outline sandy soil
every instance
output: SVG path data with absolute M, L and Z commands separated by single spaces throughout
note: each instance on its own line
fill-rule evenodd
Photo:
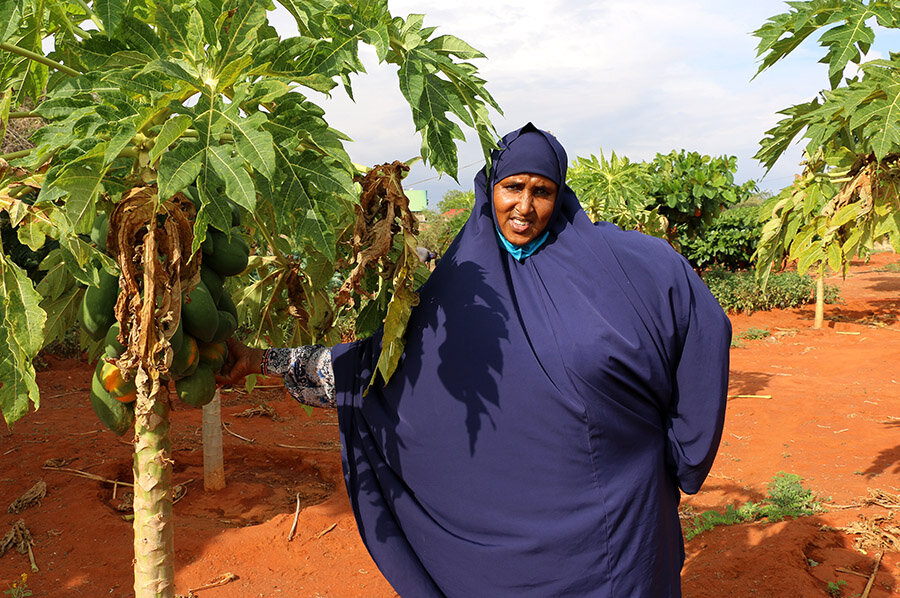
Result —
M 868 597 L 900 596 L 900 511 L 883 498 L 876 505 L 865 502 L 872 490 L 900 500 L 900 276 L 898 255 L 882 252 L 865 264 L 856 262 L 846 280 L 829 280 L 840 288 L 844 304 L 826 307 L 826 328 L 812 330 L 812 307 L 732 317 L 736 337 L 751 329 L 769 330 L 769 338 L 744 341 L 732 350 L 731 395 L 722 445 L 711 476 L 700 493 L 683 501 L 688 513 L 764 499 L 767 483 L 779 472 L 796 473 L 823 500 L 828 512 L 777 523 L 758 522 L 715 528 L 689 541 L 683 579 L 685 597 L 820 597 L 829 595 L 829 582 L 846 597 L 862 595 L 880 552 L 884 552 Z M 173 414 L 174 480 L 187 491 L 175 505 L 175 591 L 207 598 L 298 597 L 395 597 L 358 538 L 342 480 L 335 413 L 319 411 L 310 416 L 276 387 L 247 396 L 240 392 L 223 393 L 223 420 L 231 433 L 224 435 L 227 489 L 213 493 L 204 492 L 199 410 L 179 407 Z M 48 485 L 45 499 L 19 513 L 0 512 L 0 536 L 21 518 L 34 538 L 33 554 L 40 572 L 31 572 L 28 557 L 10 550 L 0 560 L 0 592 L 26 573 L 34 597 L 123 597 L 132 595 L 132 529 L 118 509 L 125 488 L 44 466 L 49 459 L 72 459 L 64 467 L 124 483 L 131 480 L 131 443 L 102 428 L 87 400 L 92 367 L 80 359 L 51 359 L 39 376 L 41 408 L 0 434 L 0 506 L 9 505 L 41 479 Z M 244 411 L 264 402 L 276 416 L 240 417 Z M 298 494 L 301 502 L 296 536 L 288 542 Z M 236 579 L 217 587 L 197 589 L 230 572 Z M 867 526 L 869 534 L 852 533 Z

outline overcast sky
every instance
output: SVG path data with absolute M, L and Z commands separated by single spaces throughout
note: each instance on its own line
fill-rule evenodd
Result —
M 765 177 L 762 167 L 752 158 L 765 131 L 778 121 L 777 111 L 813 98 L 827 84 L 826 67 L 816 63 L 825 52 L 810 39 L 786 61 L 752 79 L 757 69 L 756 38 L 751 35 L 766 19 L 789 9 L 781 0 L 598 0 L 591 2 L 570 0 L 388 0 L 392 15 L 425 14 L 425 26 L 438 26 L 437 34 L 456 35 L 484 53 L 488 58 L 473 61 L 504 114 L 491 114 L 500 135 L 531 121 L 555 134 L 572 158 L 614 151 L 637 162 L 679 148 L 711 155 L 733 155 L 738 157 L 737 182 L 755 179 L 762 190 L 779 191 L 799 172 L 800 149 L 795 146 Z M 346 146 L 354 162 L 369 165 L 417 156 L 420 142 L 414 132 L 409 109 L 397 86 L 396 67 L 378 64 L 373 51 L 366 47 L 363 56 L 369 74 L 353 77 L 354 104 L 339 87 L 323 104 L 329 124 L 355 139 Z M 467 133 L 470 141 L 460 147 L 459 183 L 417 165 L 407 179 L 407 187 L 426 189 L 433 206 L 448 189 L 472 189 L 472 179 L 483 163 L 476 135 Z M 277 16 L 273 22 L 285 36 L 290 34 L 291 22 Z M 877 57 L 881 43 L 868 56 Z

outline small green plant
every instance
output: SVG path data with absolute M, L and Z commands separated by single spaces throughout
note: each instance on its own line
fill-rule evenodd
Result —
M 13 582 L 9 589 L 5 590 L 4 593 L 11 598 L 24 598 L 32 596 L 32 591 L 27 586 L 27 573 L 21 573 L 21 581 Z
M 751 327 L 739 335 L 739 338 L 750 340 L 759 340 L 771 336 L 769 329 Z
M 888 264 L 878 269 L 882 271 L 894 273 L 900 273 L 900 262 L 895 262 Z
M 800 517 L 824 511 L 824 509 L 810 490 L 803 487 L 801 483 L 802 479 L 798 475 L 778 472 L 767 486 L 767 497 L 758 504 L 750 501 L 740 506 L 733 504 L 727 506 L 724 513 L 710 510 L 699 515 L 684 524 L 683 531 L 685 541 L 689 541 L 698 535 L 717 526 L 728 525 L 765 519 L 771 522 L 780 521 L 787 517 Z
M 843 591 L 843 587 L 847 582 L 844 580 L 839 580 L 836 582 L 829 582 L 827 586 L 827 591 L 829 595 L 835 598 L 842 596 Z

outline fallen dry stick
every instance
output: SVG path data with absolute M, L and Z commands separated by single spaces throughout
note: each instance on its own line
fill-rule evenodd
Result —
M 189 594 L 199 591 L 221 586 L 238 579 L 238 576 L 232 573 L 228 572 L 217 577 L 205 584 L 196 588 L 189 589 Z
M 316 534 L 315 539 L 319 539 L 325 535 L 326 534 L 335 529 L 338 523 L 334 523 L 330 525 L 330 526 Z
M 132 483 L 125 482 L 117 480 L 110 480 L 97 475 L 82 471 L 63 467 L 52 467 L 44 465 L 41 469 L 66 472 L 81 477 L 115 485 L 133 487 Z
M 254 439 L 250 439 L 242 436 L 233 432 L 229 428 L 229 424 L 223 421 L 222 425 L 224 430 L 228 433 L 237 438 L 250 443 L 254 443 L 255 441 Z
M 300 493 L 298 492 L 296 496 L 296 506 L 295 513 L 292 525 L 289 532 L 287 540 L 289 543 L 293 538 L 297 527 L 300 509 Z
M 304 450 L 317 451 L 330 451 L 335 449 L 338 445 L 327 447 L 318 447 L 306 446 L 290 445 L 278 443 L 275 443 L 275 447 L 276 446 L 284 448 Z
M 877 573 L 884 553 L 878 553 L 874 567 L 870 577 L 869 577 L 868 581 L 861 598 L 868 598 L 870 592 L 873 586 L 875 579 Z
M 869 575 L 865 574 L 845 568 L 839 567 L 835 567 L 835 571 L 843 573 L 850 574 L 860 577 L 868 579 Z

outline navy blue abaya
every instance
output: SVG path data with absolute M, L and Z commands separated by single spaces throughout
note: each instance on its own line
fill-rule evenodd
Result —
M 589 220 L 571 189 L 561 184 L 547 239 L 532 255 L 518 261 L 498 243 L 491 193 L 494 177 L 482 170 L 475 179 L 476 204 L 468 221 L 425 285 L 409 324 L 406 349 L 399 368 L 387 385 L 377 384 L 363 397 L 378 357 L 380 336 L 332 349 L 346 482 L 361 536 L 383 574 L 403 597 L 500 597 L 551 596 L 650 597 L 679 596 L 684 549 L 678 515 L 679 491 L 697 493 L 710 468 L 720 439 L 725 407 L 731 326 L 719 305 L 683 258 L 661 240 Z M 565 181 L 566 153 L 552 135 L 539 132 L 558 172 L 554 180 Z M 523 135 L 537 132 L 531 124 L 505 137 L 492 159 L 498 165 Z

